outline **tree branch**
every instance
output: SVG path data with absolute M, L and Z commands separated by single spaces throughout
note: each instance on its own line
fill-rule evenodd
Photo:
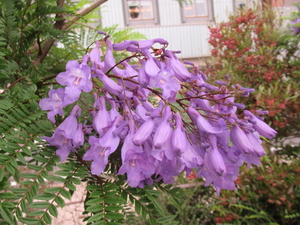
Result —
M 39 52 L 37 56 L 34 61 L 34 62 L 36 65 L 42 62 L 46 57 L 51 48 L 55 41 L 54 39 L 48 39 L 48 40 L 44 42 L 44 43 L 39 50 Z M 56 22 L 54 25 L 54 28 L 59 30 L 63 30 L 62 29 L 64 25 L 63 13 L 62 15 L 62 13 L 57 13 L 56 16 L 57 21 Z M 57 6 L 59 6 L 61 8 L 65 7 L 64 6 L 64 0 L 57 0 Z
M 77 11 L 77 16 L 72 17 L 65 25 L 63 14 L 60 13 L 56 15 L 57 21 L 54 25 L 54 28 L 64 31 L 66 30 L 77 21 L 82 17 L 86 15 L 102 4 L 109 0 L 99 0 L 95 2 L 92 5 L 85 9 L 78 12 Z M 50 39 L 46 41 L 45 41 L 41 48 L 40 53 L 39 53 L 34 61 L 35 64 L 38 64 L 42 62 L 46 57 L 51 48 L 55 41 L 54 39 Z M 64 0 L 57 0 L 57 5 L 62 8 L 63 8 L 64 4 Z
M 78 16 L 75 16 L 70 19 L 68 23 L 67 23 L 63 26 L 62 30 L 66 30 L 77 21 L 82 17 L 86 15 L 102 4 L 108 1 L 109 0 L 99 0 L 95 2 L 90 6 L 89 7 L 78 12 L 77 11 Z

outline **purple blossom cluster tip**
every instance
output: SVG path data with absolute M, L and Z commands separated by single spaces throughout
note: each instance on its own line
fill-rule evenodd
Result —
M 291 28 L 293 33 L 298 35 L 300 32 L 300 17 L 291 21 Z
M 206 185 L 214 184 L 218 194 L 221 189 L 234 189 L 240 166 L 245 162 L 256 165 L 260 164 L 260 157 L 265 155 L 260 135 L 266 138 L 273 138 L 277 132 L 270 127 L 259 117 L 247 110 L 243 110 L 245 106 L 234 101 L 236 95 L 248 96 L 255 90 L 230 84 L 230 78 L 226 77 L 227 82 L 217 81 L 212 84 L 208 83 L 208 79 L 199 68 L 190 62 L 186 63 L 193 68 L 189 71 L 176 56 L 176 52 L 165 49 L 168 43 L 162 38 L 144 41 L 127 41 L 114 45 L 107 36 L 103 39 L 107 46 L 107 52 L 103 58 L 100 53 L 100 41 L 95 42 L 96 46 L 90 53 L 84 56 L 82 62 L 70 61 L 66 67 L 66 72 L 59 73 L 56 79 L 58 83 L 65 86 L 49 92 L 49 97 L 41 100 L 40 105 L 43 110 L 49 110 L 48 117 L 54 123 L 56 115 L 64 116 L 63 109 L 66 105 L 74 104 L 73 110 L 56 129 L 52 137 L 44 137 L 49 145 L 57 147 L 57 155 L 64 161 L 71 152 L 84 151 L 82 159 L 90 162 L 90 169 L 92 174 L 99 175 L 105 171 L 109 164 L 113 164 L 119 167 L 118 175 L 126 174 L 128 184 L 132 187 L 142 187 L 161 181 L 165 183 L 172 184 L 175 178 L 184 170 L 188 175 L 192 170 L 196 171 L 198 177 L 203 177 Z M 127 59 L 117 63 L 112 51 L 127 51 L 131 54 Z M 91 93 L 89 101 L 79 101 L 82 91 Z M 153 48 L 154 43 L 164 45 L 161 49 Z M 113 153 L 118 156 L 111 157 Z M 87 106 L 88 102 L 93 103 Z

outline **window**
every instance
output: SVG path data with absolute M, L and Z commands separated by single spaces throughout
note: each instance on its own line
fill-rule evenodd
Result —
M 195 23 L 208 22 L 212 22 L 213 20 L 213 15 L 212 4 L 211 0 L 193 0 L 186 3 L 185 2 L 184 7 L 182 7 L 182 18 L 184 23 Z
M 244 0 L 235 0 L 235 5 L 238 10 L 243 10 L 245 6 L 246 5 Z
M 158 18 L 157 1 L 155 0 L 140 0 L 134 1 L 130 0 L 126 0 L 124 1 L 125 9 L 125 24 L 128 26 L 138 26 L 153 25 L 158 24 Z

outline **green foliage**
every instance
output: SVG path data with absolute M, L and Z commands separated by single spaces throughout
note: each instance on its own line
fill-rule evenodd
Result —
M 51 136 L 56 126 L 47 119 L 45 111 L 41 110 L 38 104 L 39 100 L 45 97 L 51 85 L 58 86 L 54 79 L 58 73 L 64 71 L 66 62 L 71 59 L 77 59 L 86 53 L 87 49 L 96 39 L 97 30 L 103 30 L 115 37 L 115 41 L 121 42 L 126 39 L 141 39 L 145 36 L 128 29 L 116 32 L 115 27 L 106 28 L 87 26 L 87 22 L 93 24 L 94 19 L 100 19 L 95 13 L 84 16 L 72 26 L 72 29 L 63 30 L 64 18 L 71 19 L 86 1 L 80 1 L 79 5 L 71 2 L 65 3 L 64 8 L 56 4 L 62 1 L 28 0 L 1 0 L 0 25 L 0 129 L 1 136 L 0 143 L 0 224 L 52 224 L 52 217 L 58 217 L 59 208 L 65 208 L 66 200 L 70 200 L 79 185 L 86 182 L 86 198 L 84 204 L 84 220 L 89 224 L 129 224 L 139 214 L 144 221 L 149 221 L 151 225 L 165 223 L 170 225 L 174 217 L 170 215 L 166 215 L 158 199 L 159 192 L 153 187 L 147 187 L 142 190 L 138 188 L 134 189 L 124 185 L 125 177 L 117 176 L 113 169 L 111 175 L 99 176 L 90 175 L 90 163 L 83 161 L 82 157 L 85 147 L 70 155 L 67 163 L 61 163 L 55 153 L 56 148 L 47 146 L 43 139 L 44 136 Z M 89 96 L 82 95 L 83 104 L 91 100 Z M 49 43 L 49 49 L 44 48 Z M 163 189 L 168 192 L 168 188 Z M 64 118 L 60 117 L 58 121 Z
M 223 201 L 219 204 L 219 210 L 217 218 L 221 221 L 226 221 L 226 216 L 229 214 L 236 215 L 236 217 L 231 219 L 234 223 L 243 218 L 246 224 L 260 223 L 273 224 L 299 224 L 299 215 L 297 215 L 299 209 L 300 193 L 299 187 L 300 181 L 297 175 L 299 172 L 299 158 L 293 160 L 285 155 L 283 155 L 280 149 L 279 151 L 270 156 L 270 164 L 263 167 L 256 167 L 251 170 L 244 169 L 237 181 L 238 187 L 236 193 L 224 192 L 220 195 Z M 299 146 L 297 149 L 299 155 Z
M 132 188 L 128 187 L 122 190 L 122 197 L 131 203 L 132 207 L 129 211 L 133 209 L 135 210 L 135 214 L 131 215 L 129 213 L 126 219 L 126 224 L 130 225 L 147 224 L 154 225 L 161 224 L 176 225 L 179 223 L 175 220 L 176 216 L 171 214 L 167 214 L 165 209 L 162 204 L 160 197 L 163 192 L 167 193 L 172 199 L 177 199 L 176 193 L 171 188 L 171 186 L 167 186 L 163 187 L 164 186 L 157 185 L 157 187 L 153 187 L 147 186 L 143 189 L 137 188 Z M 137 214 L 141 216 L 137 217 L 136 218 L 136 214 Z

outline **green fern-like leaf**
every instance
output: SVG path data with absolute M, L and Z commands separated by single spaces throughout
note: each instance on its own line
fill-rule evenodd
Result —
M 101 222 L 109 224 L 123 224 L 122 222 L 124 218 L 124 205 L 126 202 L 120 195 L 119 197 L 120 190 L 119 186 L 113 183 L 108 180 L 102 181 L 97 185 L 92 184 L 87 186 L 86 189 L 88 192 L 87 198 L 85 203 L 86 207 L 85 209 L 87 214 L 90 215 L 84 220 L 91 224 Z

